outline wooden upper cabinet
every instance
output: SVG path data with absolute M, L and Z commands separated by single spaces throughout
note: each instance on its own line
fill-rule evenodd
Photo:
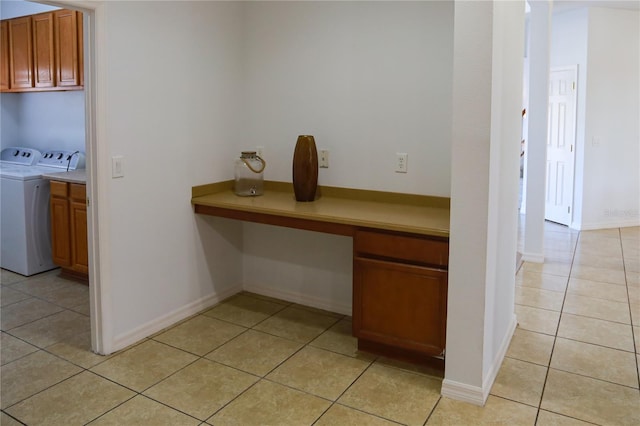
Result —
M 9 71 L 10 70 L 9 63 L 9 36 L 8 21 L 1 21 L 0 24 L 0 90 L 9 90 Z
M 10 89 L 24 89 L 33 87 L 33 79 L 32 26 L 32 18 L 29 16 L 9 20 L 9 33 L 10 79 Z
M 0 90 L 13 92 L 47 90 L 73 90 L 82 89 L 84 83 L 83 68 L 83 44 L 82 13 L 64 9 L 2 21 L 2 83 Z M 5 73 L 8 77 L 5 81 Z
M 57 84 L 59 87 L 76 86 L 80 86 L 80 71 L 81 65 L 79 61 L 79 51 L 80 49 L 78 39 L 78 21 L 77 16 L 80 14 L 71 10 L 58 10 L 53 13 L 55 21 L 55 40 L 57 63 Z
M 83 12 L 76 12 L 77 20 L 77 44 L 78 58 L 79 80 L 79 86 L 84 87 L 84 37 Z
M 55 87 L 56 83 L 54 73 L 55 66 L 54 53 L 54 17 L 53 13 L 42 13 L 33 16 L 33 43 L 34 65 L 34 87 L 41 88 L 46 88 Z

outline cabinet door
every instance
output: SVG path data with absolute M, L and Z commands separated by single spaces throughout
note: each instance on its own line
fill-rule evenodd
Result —
M 410 350 L 429 355 L 440 355 L 445 348 L 447 281 L 447 271 L 365 258 L 357 257 L 354 261 L 353 329 L 356 337 L 367 340 Z
M 34 70 L 34 86 L 40 88 L 47 88 L 55 86 L 54 68 L 54 30 L 53 13 L 43 13 L 32 16 L 33 34 Z
M 71 240 L 71 269 L 82 274 L 88 274 L 88 254 L 87 231 L 86 191 L 86 185 L 69 183 L 70 222 L 71 230 L 70 236 Z
M 80 80 L 79 51 L 77 12 L 70 10 L 59 10 L 54 12 L 55 26 L 57 69 L 57 87 L 80 86 Z
M 9 20 L 9 39 L 10 73 L 10 85 L 12 89 L 27 88 L 33 88 L 32 32 L 31 16 L 13 19 Z
M 71 228 L 71 245 L 72 249 L 71 260 L 72 264 L 71 266 L 73 270 L 84 274 L 88 274 L 88 255 L 87 232 L 87 214 L 85 202 L 71 201 L 70 204 Z
M 9 82 L 9 36 L 8 21 L 2 21 L 0 24 L 0 90 L 4 91 L 10 89 Z
M 65 268 L 71 266 L 71 249 L 69 236 L 70 234 L 70 221 L 69 202 L 67 198 L 52 196 L 50 200 L 51 227 L 52 233 L 52 256 L 54 263 Z M 63 183 L 60 185 L 67 185 Z
M 78 62 L 79 86 L 84 86 L 84 47 L 83 12 L 76 12 L 77 18 L 77 26 L 78 48 Z

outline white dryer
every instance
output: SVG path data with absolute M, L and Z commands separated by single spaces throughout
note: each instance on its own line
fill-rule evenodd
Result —
M 57 267 L 52 260 L 49 197 L 49 181 L 42 177 L 42 173 L 49 172 L 71 170 L 84 167 L 84 154 L 78 152 L 58 151 L 48 151 L 43 154 L 34 149 L 17 147 L 3 149 L 0 154 L 0 267 L 27 276 L 53 269 Z

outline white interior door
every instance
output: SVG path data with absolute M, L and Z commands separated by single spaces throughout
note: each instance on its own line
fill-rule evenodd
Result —
M 547 147 L 546 191 L 545 206 L 545 219 L 551 221 L 566 225 L 571 223 L 574 180 L 575 144 L 576 133 L 577 65 L 572 67 L 552 68 L 550 75 L 549 88 L 549 113 Z

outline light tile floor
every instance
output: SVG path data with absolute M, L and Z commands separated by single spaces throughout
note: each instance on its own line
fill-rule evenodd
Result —
M 56 425 L 393 425 L 479 425 L 640 424 L 639 356 L 640 336 L 640 228 L 626 228 L 579 233 L 553 224 L 546 224 L 545 241 L 549 258 L 544 264 L 524 264 L 516 277 L 516 310 L 520 322 L 485 408 L 440 397 L 442 376 L 425 368 L 359 353 L 350 334 L 351 318 L 249 293 L 240 294 L 108 358 L 90 353 L 88 287 L 58 278 L 55 271 L 27 278 L 2 270 L 1 283 L 1 424 Z

